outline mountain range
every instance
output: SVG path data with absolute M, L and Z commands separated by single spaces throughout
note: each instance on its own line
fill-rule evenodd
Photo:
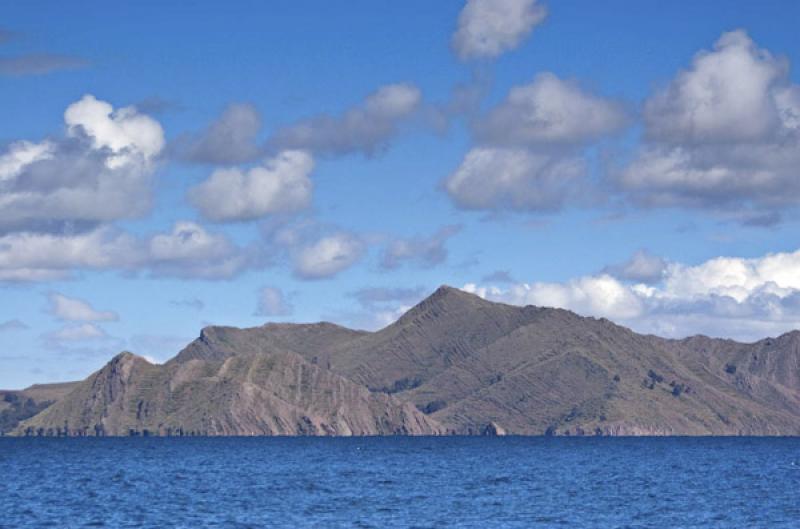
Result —
M 356 331 L 329 323 L 298 324 L 270 323 L 256 328 L 209 327 L 168 362 L 158 365 L 126 351 L 82 382 L 29 388 L 20 392 L 4 392 L 0 416 L 13 409 L 17 422 L 6 421 L 6 433 L 35 436 L 118 435 L 576 435 L 800 435 L 800 331 L 749 343 L 698 336 L 677 340 L 639 334 L 605 319 L 583 317 L 567 310 L 496 303 L 444 285 L 392 324 L 376 332 Z

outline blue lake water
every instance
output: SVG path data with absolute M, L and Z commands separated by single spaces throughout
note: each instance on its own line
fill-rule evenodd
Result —
M 800 528 L 800 439 L 690 438 L 442 438 L 244 438 L 0 439 L 0 527 L 137 527 L 438 528 L 535 528 L 544 527 L 609 528 Z

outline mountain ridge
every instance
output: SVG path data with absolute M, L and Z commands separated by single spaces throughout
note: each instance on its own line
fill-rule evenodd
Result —
M 270 323 L 253 328 L 209 327 L 161 367 L 147 367 L 134 360 L 136 376 L 128 382 L 122 375 L 93 393 L 88 379 L 53 405 L 22 423 L 15 433 L 91 433 L 91 421 L 104 425 L 104 435 L 121 435 L 143 429 L 164 435 L 177 430 L 217 435 L 249 434 L 274 435 L 497 434 L 540 435 L 800 435 L 800 330 L 748 343 L 697 335 L 678 340 L 640 334 L 604 318 L 584 317 L 563 309 L 502 304 L 444 285 L 388 326 L 375 332 L 353 330 L 326 322 L 302 324 Z M 158 420 L 144 421 L 118 400 L 103 400 L 106 391 L 150 383 L 138 406 L 150 406 Z M 170 392 L 182 384 L 197 388 L 198 406 L 207 408 L 206 422 L 198 422 L 191 409 Z M 282 376 L 252 378 L 265 362 L 280 366 Z M 312 372 L 316 386 L 295 383 Z M 230 407 L 212 406 L 202 399 L 217 399 Z M 244 409 L 252 416 L 244 422 L 238 416 Z M 334 387 L 339 400 L 325 396 Z M 102 414 L 91 407 L 100 402 Z
M 192 359 L 182 363 L 155 365 L 132 353 L 122 352 L 66 397 L 18 427 L 24 435 L 50 436 L 125 435 L 344 435 L 433 434 L 445 433 L 438 425 L 411 405 L 397 401 L 388 395 L 378 395 L 328 371 L 313 365 L 292 352 L 257 355 L 230 356 L 223 361 L 207 361 Z

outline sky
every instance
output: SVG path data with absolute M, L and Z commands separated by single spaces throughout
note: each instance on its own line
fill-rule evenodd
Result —
M 699 333 L 748 341 L 800 328 L 800 41 L 795 37 L 800 3 L 788 0 L 703 2 L 536 0 L 349 1 L 195 2 L 30 2 L 4 2 L 0 28 L 0 388 L 84 378 L 122 349 L 165 362 L 208 325 L 256 326 L 271 321 L 329 321 L 370 331 L 387 325 L 443 283 L 495 301 L 567 308 L 585 316 L 604 317 L 642 332 L 677 338 Z

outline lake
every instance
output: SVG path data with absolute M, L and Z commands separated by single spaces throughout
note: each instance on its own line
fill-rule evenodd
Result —
M 589 528 L 800 528 L 800 438 L 489 438 L 443 437 L 439 438 L 162 438 L 0 439 L 0 527 L 112 527 L 463 528 L 527 528 L 566 527 Z

